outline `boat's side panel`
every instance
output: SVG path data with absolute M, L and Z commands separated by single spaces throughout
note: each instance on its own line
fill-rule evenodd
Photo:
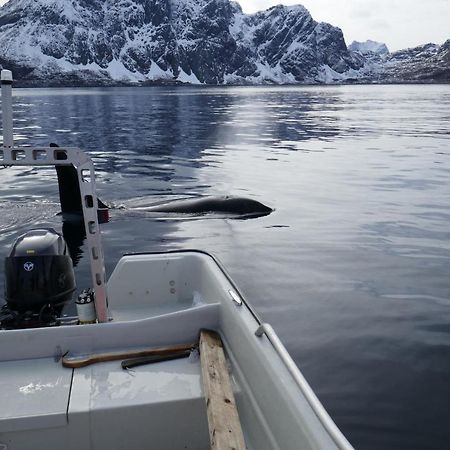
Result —
M 230 285 L 217 265 L 210 265 L 208 272 L 203 274 L 203 283 L 215 286 L 216 292 L 215 298 L 220 298 L 221 302 L 220 325 L 219 330 L 223 338 L 228 355 L 233 365 L 233 373 L 240 388 L 237 397 L 244 429 L 253 448 L 260 450 L 279 449 L 287 450 L 308 449 L 337 449 L 336 445 L 324 428 L 269 341 L 265 338 L 257 337 L 255 332 L 259 325 L 254 316 L 245 305 L 240 306 L 228 296 Z
M 177 344 L 197 342 L 200 328 L 217 328 L 219 304 L 204 304 L 150 318 L 151 310 L 142 319 L 122 322 L 116 321 L 104 324 L 69 326 L 37 329 L 0 331 L 0 361 L 19 360 L 23 359 L 53 357 L 69 352 L 73 354 L 83 354 L 121 349 L 163 346 Z

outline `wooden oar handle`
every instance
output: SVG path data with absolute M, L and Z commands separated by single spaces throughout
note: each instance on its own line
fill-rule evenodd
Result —
M 72 356 L 68 354 L 62 358 L 62 365 L 67 368 L 79 368 L 88 366 L 95 363 L 119 360 L 142 357 L 170 355 L 176 353 L 181 353 L 179 352 L 190 350 L 196 347 L 196 344 L 183 344 L 157 348 L 134 350 L 130 350 L 117 352 L 101 353 L 96 354 Z

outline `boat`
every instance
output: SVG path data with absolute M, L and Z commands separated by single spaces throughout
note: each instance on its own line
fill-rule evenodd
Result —
M 242 449 L 265 450 L 330 449 L 351 450 L 352 446 L 331 419 L 270 325 L 262 321 L 216 258 L 202 251 L 194 250 L 125 254 L 106 281 L 100 229 L 98 221 L 94 166 L 90 158 L 79 148 L 51 147 L 45 148 L 13 147 L 11 72 L 4 69 L 1 74 L 4 139 L 0 163 L 5 166 L 74 166 L 78 173 L 87 246 L 92 276 L 92 289 L 83 292 L 76 301 L 78 315 L 70 317 L 61 316 L 61 306 L 69 301 L 75 287 L 64 239 L 57 231 L 49 229 L 32 230 L 17 240 L 6 260 L 6 298 L 8 311 L 3 311 L 0 334 L 0 450 L 107 450 Z

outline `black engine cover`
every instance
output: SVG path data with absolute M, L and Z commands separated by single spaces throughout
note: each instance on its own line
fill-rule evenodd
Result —
M 22 313 L 27 311 L 38 312 L 46 305 L 57 306 L 62 305 L 71 299 L 72 294 L 76 287 L 72 261 L 67 248 L 64 238 L 53 229 L 36 229 L 28 232 L 18 238 L 5 262 L 5 298 L 9 309 Z

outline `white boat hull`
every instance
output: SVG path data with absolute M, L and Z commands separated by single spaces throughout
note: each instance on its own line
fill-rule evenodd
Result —
M 72 369 L 62 367 L 59 356 L 67 352 L 77 355 L 146 348 L 197 342 L 200 329 L 214 329 L 221 335 L 229 363 L 233 388 L 247 448 L 260 450 L 323 449 L 352 448 L 333 423 L 269 327 L 262 327 L 258 317 L 246 303 L 232 282 L 214 258 L 202 252 L 182 251 L 125 256 L 121 259 L 108 282 L 109 313 L 112 319 L 109 323 L 0 332 L 0 446 L 0 450 L 105 449 L 210 449 L 206 412 L 199 359 L 193 354 L 188 358 L 141 366 L 129 371 L 121 369 L 120 361 L 103 362 L 85 367 Z

